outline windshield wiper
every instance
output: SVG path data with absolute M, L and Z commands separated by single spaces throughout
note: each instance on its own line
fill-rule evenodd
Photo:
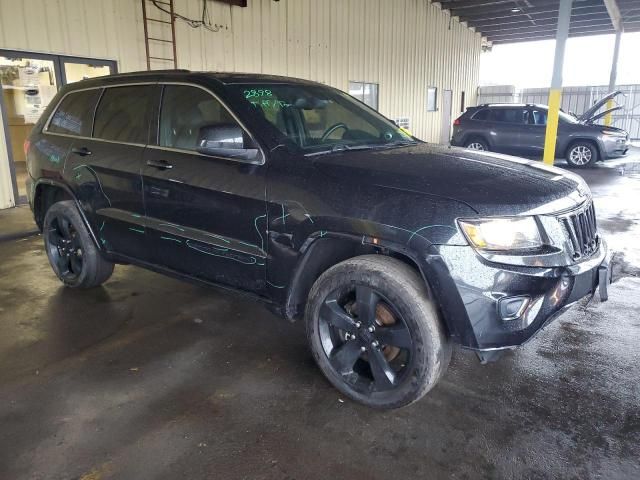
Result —
M 415 145 L 419 142 L 413 141 L 398 141 L 395 142 L 380 144 L 379 143 L 371 144 L 349 145 L 345 144 L 335 144 L 329 149 L 305 154 L 305 156 L 314 156 L 338 153 L 346 151 L 366 150 L 391 148 L 401 146 Z

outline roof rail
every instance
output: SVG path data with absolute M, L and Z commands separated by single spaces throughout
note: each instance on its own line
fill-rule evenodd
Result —
M 149 70 L 118 73 L 114 75 L 121 76 L 139 76 L 152 74 L 159 73 L 190 73 L 190 70 L 186 69 L 161 69 L 157 70 Z

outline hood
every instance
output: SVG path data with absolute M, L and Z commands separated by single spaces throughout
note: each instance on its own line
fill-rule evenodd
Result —
M 622 91 L 613 91 L 608 94 L 604 97 L 595 103 L 581 115 L 578 118 L 579 121 L 585 123 L 591 123 L 595 121 L 594 116 L 597 111 L 601 108 L 610 100 L 620 95 L 622 95 Z M 600 118 L 602 115 L 597 117 Z
M 623 107 L 621 106 L 618 106 L 611 108 L 589 118 L 589 120 L 584 123 L 592 124 L 598 120 L 604 117 L 608 114 L 623 109 Z
M 487 152 L 477 152 L 454 147 L 447 147 L 421 143 L 417 145 L 380 150 L 348 151 L 317 157 L 313 160 L 316 168 L 337 181 L 345 181 L 416 192 L 459 201 L 465 203 L 481 215 L 508 215 L 553 213 L 573 208 L 584 202 L 590 191 L 580 176 L 538 162 Z

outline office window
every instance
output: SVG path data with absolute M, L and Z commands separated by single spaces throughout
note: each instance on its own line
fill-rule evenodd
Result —
M 427 90 L 427 111 L 437 111 L 437 88 L 435 87 L 428 87 Z
M 374 109 L 378 111 L 378 84 L 374 83 L 358 82 L 349 81 L 349 94 Z

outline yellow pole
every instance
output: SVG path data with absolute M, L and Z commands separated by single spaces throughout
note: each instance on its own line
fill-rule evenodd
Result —
M 549 110 L 547 118 L 543 160 L 545 164 L 552 165 L 554 164 L 559 117 L 559 113 L 561 97 L 561 89 L 556 89 L 552 88 L 549 93 Z
M 543 160 L 546 165 L 553 165 L 555 157 L 556 143 L 558 126 L 562 84 L 562 73 L 565 47 L 569 32 L 570 20 L 572 4 L 572 0 L 560 0 L 556 38 L 556 42 L 554 58 L 553 74 L 549 94 L 549 106 L 547 120 Z
M 604 123 L 606 126 L 610 126 L 612 122 L 612 115 L 611 113 L 607 113 L 604 119 Z M 614 104 L 614 103 L 613 99 L 611 99 L 607 101 L 606 108 L 607 110 L 613 108 Z

